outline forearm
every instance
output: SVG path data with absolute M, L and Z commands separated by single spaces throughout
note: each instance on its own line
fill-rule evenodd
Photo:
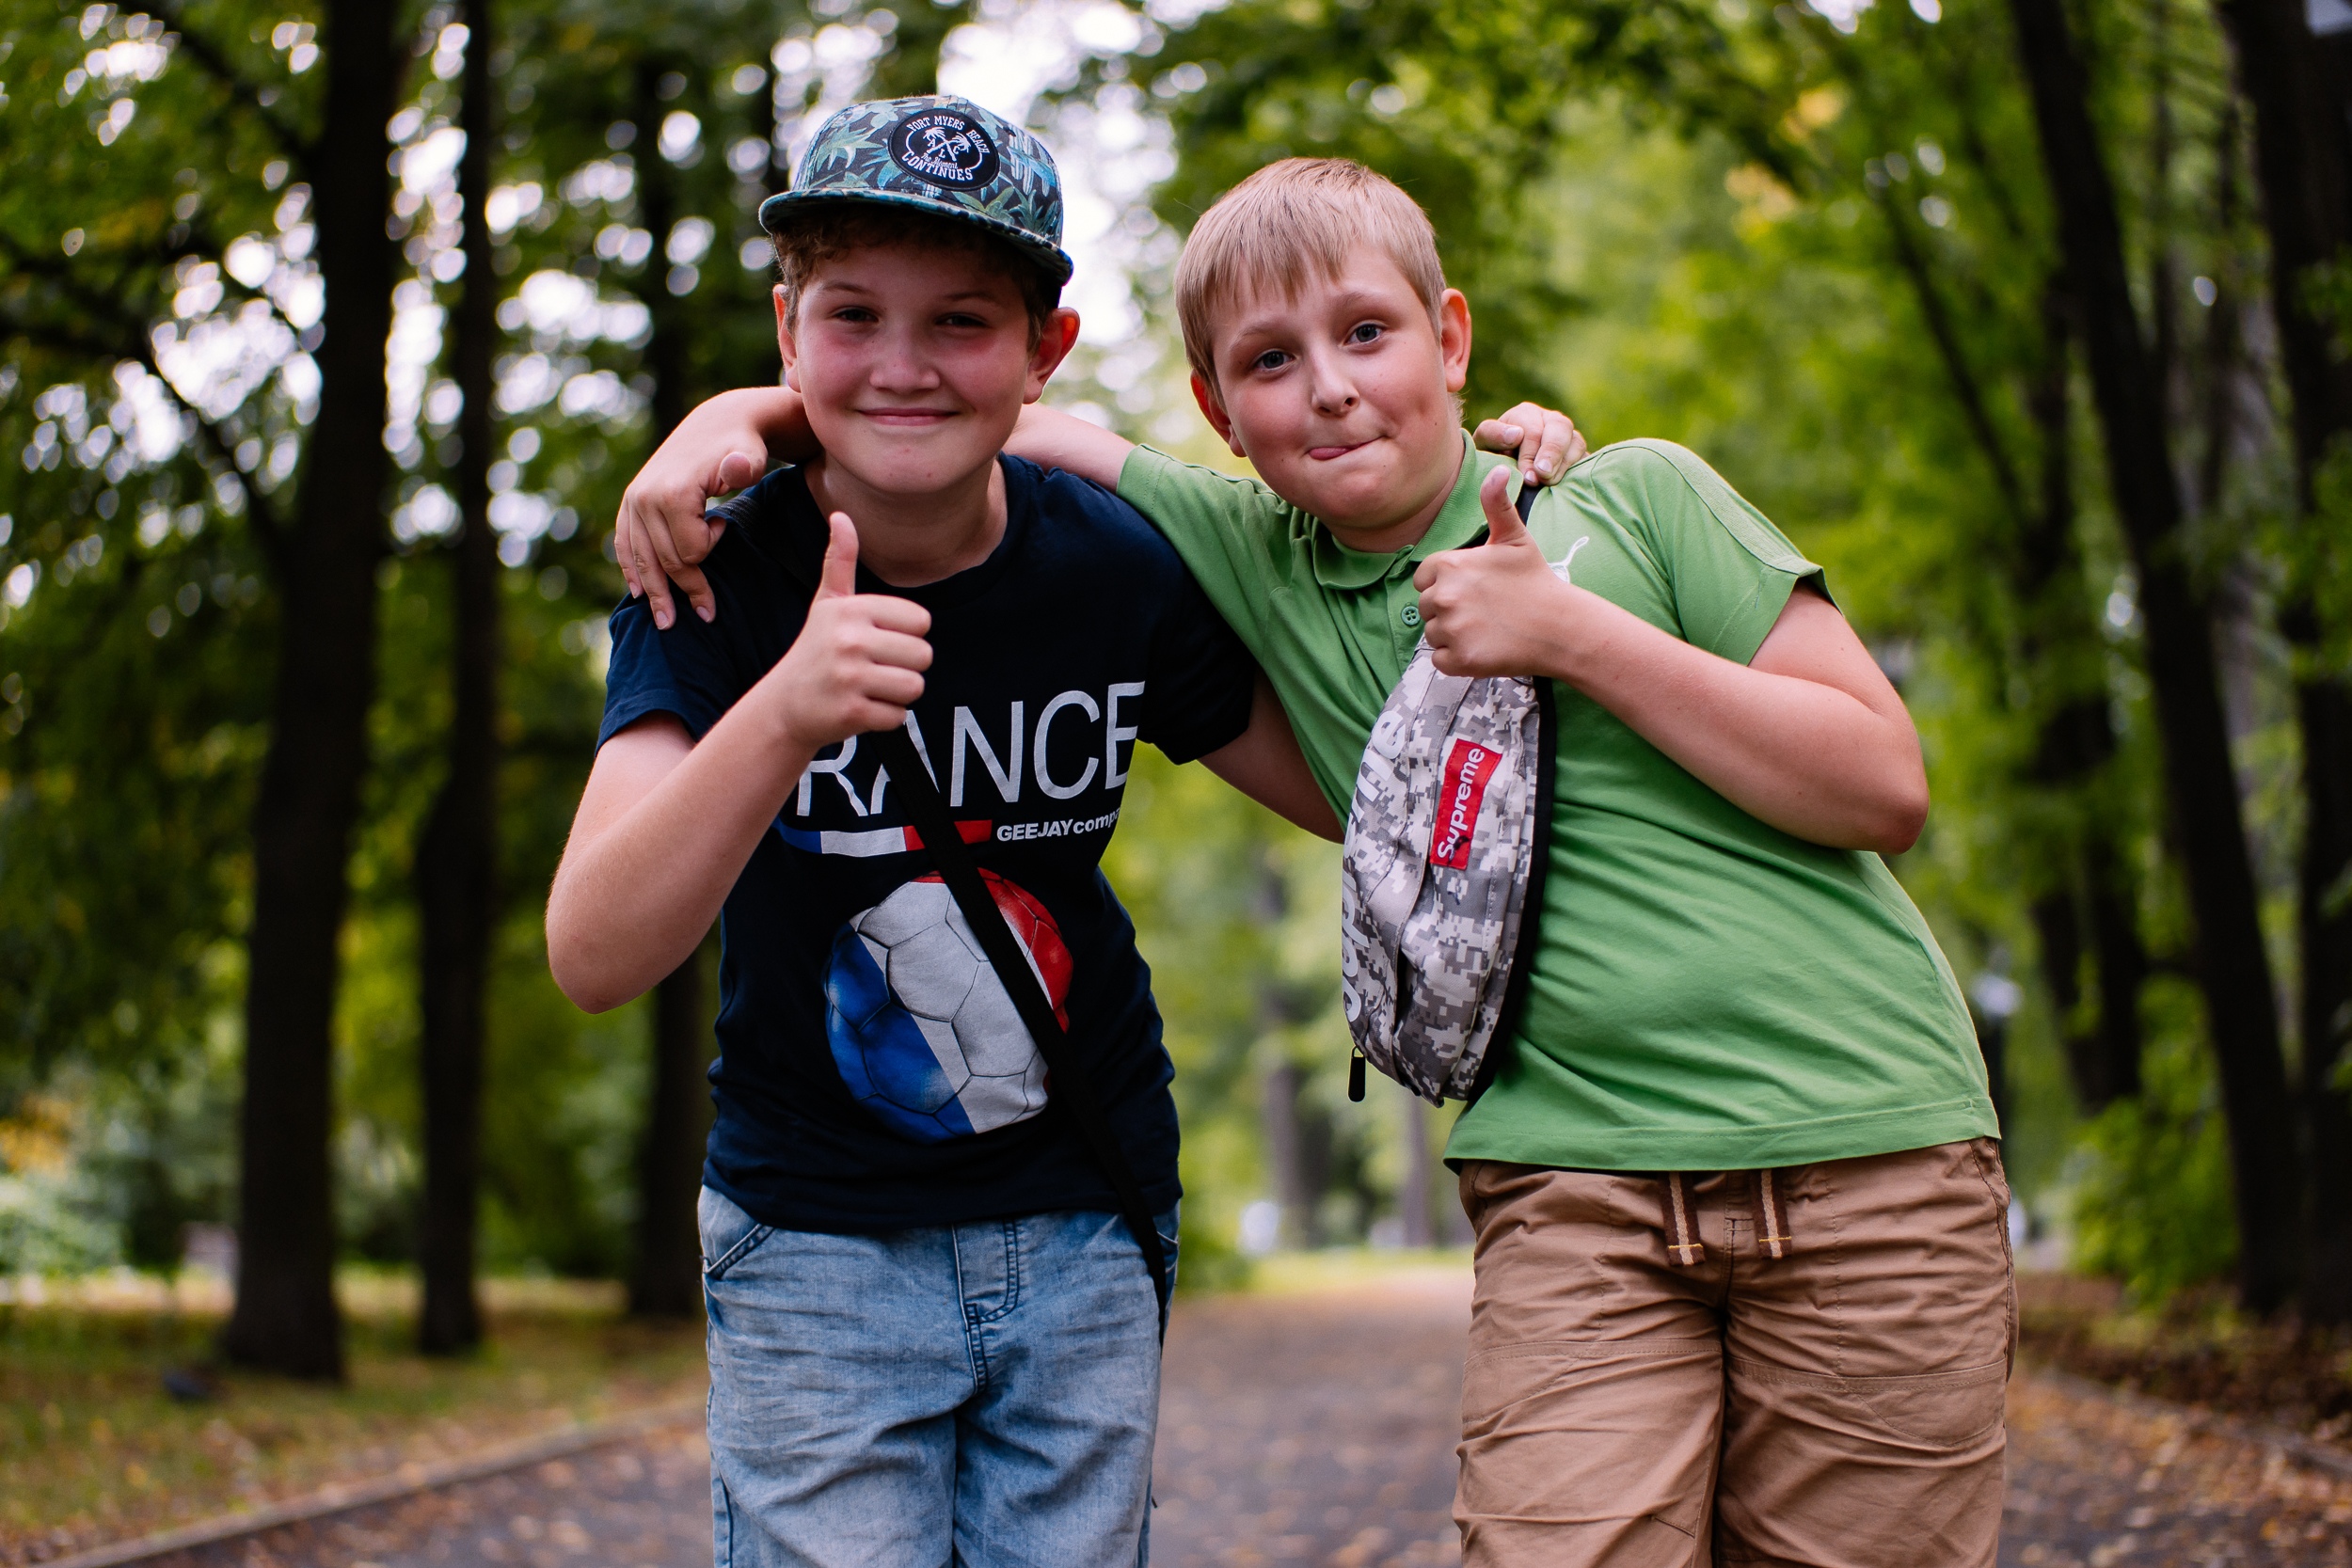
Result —
M 1127 457 L 1134 450 L 1134 444 L 1112 432 L 1039 403 L 1025 405 L 1006 451 L 1048 468 L 1059 468 L 1116 490 Z
M 599 822 L 596 781 L 592 785 L 550 892 L 547 921 L 550 969 L 564 992 L 587 1012 L 604 1012 L 643 993 L 687 958 L 709 928 L 739 874 L 816 751 L 775 732 L 750 705 L 739 704 L 632 804 Z
M 681 423 L 673 439 L 698 422 L 755 433 L 763 441 L 771 463 L 802 463 L 816 457 L 820 450 L 812 435 L 799 392 L 780 386 L 739 388 L 717 394 L 696 406 Z
M 1249 726 L 1239 738 L 1200 759 L 1212 772 L 1263 806 L 1318 837 L 1336 842 L 1343 837 L 1341 821 L 1312 777 L 1280 702 L 1263 674 L 1257 678 Z
M 1799 838 L 1834 847 L 1899 852 L 1915 840 L 1928 807 L 1916 736 L 1907 721 L 1879 712 L 1845 690 L 1812 680 L 1735 663 L 1697 648 L 1593 595 L 1575 646 L 1555 647 L 1545 672 L 1591 697 L 1692 774 L 1751 815 Z

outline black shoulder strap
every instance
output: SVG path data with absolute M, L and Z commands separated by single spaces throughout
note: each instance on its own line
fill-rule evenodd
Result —
M 1491 1085 L 1502 1055 L 1508 1051 L 1524 1007 L 1539 944 L 1538 937 L 1551 847 L 1556 758 L 1556 713 L 1550 682 L 1541 678 L 1534 680 L 1536 700 L 1538 749 L 1533 847 L 1529 876 L 1502 1006 L 1480 1069 L 1466 1099 L 1466 1104 L 1474 1104 Z M 1527 522 L 1541 487 L 1524 482 L 1515 506 L 1522 523 Z
M 1124 1219 L 1141 1249 L 1162 1303 L 1168 1301 L 1168 1263 L 1162 1242 L 1137 1180 L 1094 1091 L 1086 1065 L 1078 1058 L 1031 964 L 1024 955 L 905 728 L 868 734 L 901 795 L 916 831 L 1047 1064 L 1051 1099 L 1068 1111 L 1098 1164 L 1109 1178 Z
M 1520 490 L 1513 505 L 1522 524 L 1528 523 L 1534 502 L 1544 487 L 1522 480 Z M 1473 547 L 1486 542 L 1490 535 L 1490 531 L 1483 527 L 1461 547 Z
M 1110 1180 L 1122 1218 L 1136 1238 L 1152 1275 L 1165 1327 L 1170 1283 L 1167 1253 L 1136 1177 L 1103 1109 L 1084 1063 L 1078 1058 L 1033 968 L 1020 947 L 905 727 L 866 735 L 900 793 L 916 832 L 1044 1060 L 1049 1073 L 1049 1098 L 1070 1115 L 1091 1154 Z M 813 596 L 818 580 L 801 563 L 763 551 Z

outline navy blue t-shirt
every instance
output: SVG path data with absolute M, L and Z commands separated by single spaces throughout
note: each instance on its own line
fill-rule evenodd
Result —
M 764 1223 L 796 1230 L 869 1231 L 1074 1209 L 1117 1210 L 1116 1195 L 1066 1113 L 1047 1106 L 1044 1063 L 924 852 L 872 748 L 851 741 L 818 755 L 759 843 L 724 903 L 715 1107 L 704 1180 Z M 1180 762 L 1227 745 L 1248 726 L 1256 668 L 1167 544 L 1129 505 L 1090 482 L 1005 456 L 1006 535 L 983 563 L 926 587 L 898 589 L 859 569 L 859 591 L 899 594 L 930 610 L 933 662 L 912 717 L 916 745 L 1062 1019 L 1154 1213 L 1179 1197 L 1171 1069 L 1133 926 L 1097 866 L 1117 820 L 1135 743 L 1147 740 Z M 602 740 L 651 712 L 674 713 L 698 739 L 783 657 L 800 631 L 827 532 L 798 469 L 783 469 L 726 506 L 732 523 L 704 564 L 719 609 L 709 625 L 689 612 L 660 632 L 642 599 L 614 612 Z

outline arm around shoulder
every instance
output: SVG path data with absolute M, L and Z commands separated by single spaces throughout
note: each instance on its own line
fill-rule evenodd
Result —
M 1256 680 L 1249 724 L 1242 736 L 1200 759 L 1212 772 L 1265 808 L 1314 835 L 1336 843 L 1343 837 L 1341 820 L 1314 780 L 1285 713 L 1269 682 L 1261 673 Z
M 798 392 L 781 387 L 743 388 L 721 393 L 697 405 L 652 455 L 626 489 L 615 524 L 614 549 L 632 595 L 647 596 L 657 626 L 668 627 L 675 616 L 670 585 L 675 581 L 705 622 L 715 616 L 715 605 L 700 564 L 715 544 L 719 531 L 704 517 L 710 499 L 755 483 L 773 462 L 804 462 L 818 453 Z
M 1136 451 L 1136 445 L 1115 433 L 1041 404 L 1025 405 L 1006 451 L 1047 468 L 1060 468 L 1116 492 L 1128 456 Z

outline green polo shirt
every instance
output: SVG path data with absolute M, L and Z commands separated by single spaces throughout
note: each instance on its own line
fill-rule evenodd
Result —
M 1488 1092 L 1457 1121 L 1446 1157 L 1604 1169 L 1697 1170 L 1779 1166 L 1920 1148 L 1998 1132 L 1963 993 L 1923 918 L 1877 854 L 1823 848 L 1766 825 L 1716 794 L 1587 697 L 1561 684 L 1551 865 L 1526 1009 Z M 1126 462 L 1119 490 L 1169 537 L 1212 600 L 1250 647 L 1279 693 L 1319 785 L 1343 815 L 1368 733 L 1421 638 L 1414 572 L 1427 555 L 1469 543 L 1484 526 L 1477 485 L 1499 459 L 1474 451 L 1424 539 L 1394 555 L 1356 552 L 1262 484 L 1138 450 Z M 1682 640 L 1743 664 L 1753 658 L 1796 583 L 1820 569 L 1693 453 L 1666 442 L 1633 440 L 1595 452 L 1537 500 L 1529 526 L 1551 561 L 1568 558 L 1573 580 Z

